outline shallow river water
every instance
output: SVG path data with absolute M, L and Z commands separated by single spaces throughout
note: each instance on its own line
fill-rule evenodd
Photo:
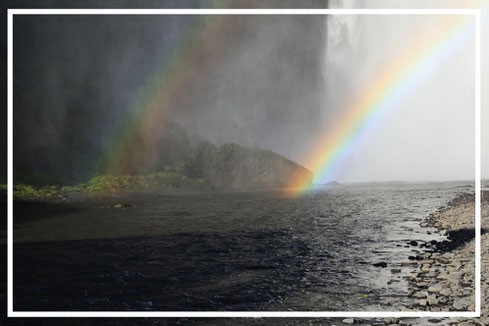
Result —
M 471 191 L 474 187 L 468 182 L 447 183 L 388 183 L 343 185 L 316 190 L 299 197 L 291 198 L 274 191 L 142 196 L 125 198 L 133 207 L 114 208 L 121 199 L 101 200 L 56 205 L 15 203 L 14 208 L 14 310 L 24 310 L 306 310 L 398 310 L 409 304 L 407 276 L 415 267 L 400 264 L 422 249 L 408 243 L 443 239 L 443 235 L 419 226 L 420 221 L 459 193 Z M 373 266 L 381 262 L 386 263 L 387 267 Z

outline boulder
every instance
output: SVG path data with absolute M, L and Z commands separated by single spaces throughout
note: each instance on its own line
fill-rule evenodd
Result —
M 305 181 L 306 184 L 312 181 L 312 172 L 300 165 L 276 153 L 266 150 L 251 148 L 247 148 L 231 143 L 227 143 L 218 148 L 210 143 L 204 142 L 197 146 L 183 166 L 183 172 L 186 176 L 194 178 L 202 178 L 217 189 L 241 189 L 294 187 Z

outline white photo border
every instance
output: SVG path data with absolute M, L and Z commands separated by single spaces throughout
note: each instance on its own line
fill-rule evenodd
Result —
M 166 317 L 198 317 L 202 318 L 223 317 L 238 317 L 259 318 L 263 317 L 338 318 L 348 317 L 367 318 L 404 317 L 409 318 L 420 317 L 451 318 L 456 317 L 469 318 L 480 317 L 481 309 L 481 193 L 481 18 L 480 9 L 7 9 L 7 44 L 8 52 L 7 63 L 8 67 L 7 100 L 7 204 L 7 317 L 74 317 L 78 318 L 91 317 L 129 318 Z M 440 312 L 418 311 L 15 311 L 13 305 L 13 58 L 13 15 L 473 15 L 475 20 L 475 259 L 475 311 L 456 311 Z

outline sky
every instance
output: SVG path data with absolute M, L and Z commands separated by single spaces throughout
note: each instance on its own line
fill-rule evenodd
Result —
M 201 24 L 191 17 L 20 17 L 15 21 L 16 41 L 14 74 L 19 106 L 16 116 L 16 164 L 23 169 L 47 174 L 62 170 L 82 178 L 97 167 L 116 146 L 124 152 L 112 161 L 136 160 L 157 150 L 159 144 L 146 139 L 166 137 L 158 134 L 161 128 L 141 123 L 145 111 L 149 121 L 169 121 L 185 132 L 192 146 L 204 139 L 218 145 L 228 142 L 271 150 L 311 168 L 308 157 L 323 150 L 320 145 L 326 131 L 332 129 L 353 99 L 374 81 L 385 63 L 399 56 L 408 44 L 415 44 L 417 38 L 427 33 L 439 33 L 436 17 L 417 16 L 237 17 L 233 20 L 211 19 Z M 471 180 L 474 176 L 474 39 L 469 35 L 436 63 L 374 124 L 355 140 L 354 146 L 339 159 L 325 181 L 355 182 L 376 181 Z M 331 8 L 385 8 L 458 7 L 458 1 L 448 6 L 446 1 L 329 1 Z M 483 150 L 489 146 L 489 95 L 482 93 Z M 489 178 L 489 152 L 482 150 L 483 178 Z M 483 86 L 489 75 L 487 63 L 482 63 Z M 483 53 L 487 53 L 488 35 L 483 33 Z M 127 139 L 144 139 L 129 146 Z M 487 8 L 482 19 L 487 25 Z

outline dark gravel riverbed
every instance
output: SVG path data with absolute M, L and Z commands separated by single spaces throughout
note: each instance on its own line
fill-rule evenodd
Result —
M 411 275 L 416 271 L 419 260 L 415 259 L 426 251 L 418 244 L 447 239 L 433 227 L 424 228 L 419 225 L 428 214 L 446 203 L 457 194 L 471 189 L 470 183 L 369 184 L 345 185 L 316 191 L 299 198 L 287 198 L 276 192 L 253 192 L 167 196 L 163 195 L 125 198 L 132 207 L 115 207 L 119 199 L 87 201 L 32 209 L 32 203 L 17 203 L 15 207 L 14 310 L 77 310 L 81 311 L 118 310 L 253 310 L 338 310 L 401 310 L 413 307 Z

